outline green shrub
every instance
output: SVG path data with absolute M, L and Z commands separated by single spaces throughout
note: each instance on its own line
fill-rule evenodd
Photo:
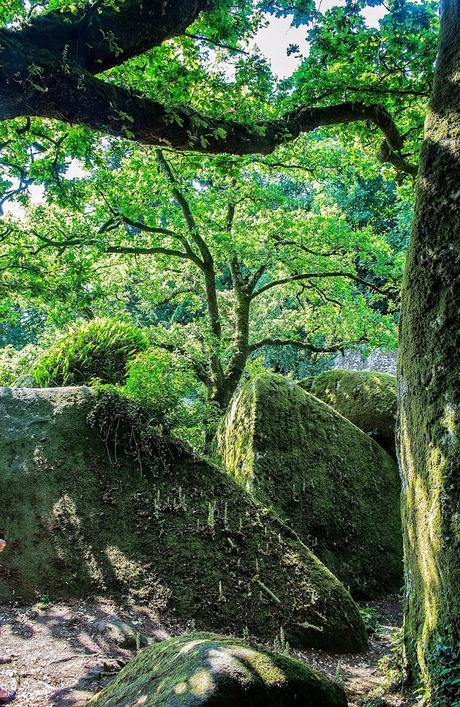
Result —
M 381 630 L 381 626 L 383 618 L 381 612 L 376 609 L 372 607 L 366 606 L 359 609 L 361 617 L 365 626 L 366 630 L 369 635 L 375 634 L 379 634 Z
M 184 360 L 172 353 L 156 348 L 152 348 L 141 353 L 128 363 L 128 371 L 125 385 L 120 392 L 148 408 L 151 419 L 158 428 L 186 440 L 196 449 L 202 449 L 205 441 L 207 425 L 212 424 L 213 411 L 206 399 L 206 392 L 204 386 L 198 383 L 193 372 Z
M 121 386 L 125 381 L 128 363 L 140 352 L 148 348 L 148 339 L 141 329 L 129 323 L 106 318 L 100 318 L 74 325 L 42 354 L 32 372 L 38 386 L 43 387 L 89 384 L 97 382 Z
M 0 350 L 0 387 L 19 387 L 28 384 L 33 385 L 34 381 L 31 375 L 31 370 L 36 359 L 40 351 L 36 346 L 30 344 L 19 350 L 9 345 Z
M 434 647 L 428 658 L 431 670 L 432 680 L 430 703 L 434 707 L 459 707 L 460 703 L 460 646 L 452 647 L 448 642 L 444 643 L 440 640 Z

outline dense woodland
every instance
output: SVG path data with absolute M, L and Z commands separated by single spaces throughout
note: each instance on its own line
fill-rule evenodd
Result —
M 0 386 L 6 389 L 0 396 L 0 495 L 7 507 L 0 524 L 7 546 L 0 563 L 0 597 L 6 604 L 46 595 L 53 599 L 129 595 L 142 605 L 156 606 L 162 588 L 172 638 L 144 649 L 90 704 L 102 705 L 167 704 L 179 704 L 376 705 L 460 706 L 459 352 L 460 348 L 460 0 L 351 0 L 323 3 L 309 0 L 0 0 Z M 364 651 L 373 613 L 366 602 L 401 593 L 405 622 L 391 645 L 391 677 L 383 692 L 356 697 L 344 684 L 315 677 L 296 650 Z M 198 634 L 197 642 L 233 657 L 259 644 L 257 681 L 192 685 L 205 659 L 195 651 L 179 681 L 174 666 L 190 621 L 194 629 L 228 635 Z M 283 79 L 260 47 L 260 37 L 289 24 L 307 41 L 286 46 L 295 68 Z M 338 370 L 337 357 L 350 349 L 362 353 L 398 351 L 398 375 Z M 113 554 L 113 533 L 120 522 L 127 538 Z M 71 704 L 29 698 L 22 702 L 18 704 Z M 71 568 L 72 546 L 85 560 Z M 276 633 L 275 653 L 264 652 Z

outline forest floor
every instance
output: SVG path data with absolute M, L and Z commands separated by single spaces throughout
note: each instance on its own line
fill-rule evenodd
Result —
M 112 620 L 129 622 L 139 633 L 161 640 L 184 630 L 183 626 L 162 624 L 155 613 L 135 606 L 121 606 L 105 599 L 91 602 L 71 602 L 51 604 L 46 608 L 15 606 L 0 608 L 0 685 L 19 690 L 14 705 L 18 707 L 65 707 L 86 705 L 92 693 L 104 686 L 136 652 L 136 647 L 126 648 L 120 646 L 120 636 L 110 630 Z M 404 707 L 414 704 L 399 693 L 385 694 L 383 699 L 377 699 L 375 695 L 385 690 L 386 677 L 378 668 L 379 661 L 392 650 L 391 637 L 401 624 L 401 612 L 399 598 L 394 595 L 370 604 L 381 616 L 377 632 L 370 637 L 369 649 L 366 653 L 340 656 L 318 651 L 294 654 L 342 683 L 347 691 L 350 707 Z

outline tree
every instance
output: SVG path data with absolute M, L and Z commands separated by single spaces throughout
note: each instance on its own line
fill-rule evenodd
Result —
M 405 632 L 409 663 L 413 673 L 422 675 L 432 704 L 447 705 L 457 704 L 459 690 L 460 595 L 460 451 L 459 447 L 460 401 L 460 326 L 458 312 L 460 293 L 460 3 L 456 0 L 442 0 L 442 25 L 433 94 L 427 119 L 418 183 L 415 216 L 405 278 L 400 345 L 399 388 L 400 396 L 399 426 L 403 495 L 406 583 Z
M 352 229 L 338 209 L 326 204 L 302 176 L 296 178 L 259 163 L 242 162 L 231 158 L 199 158 L 155 151 L 155 160 L 138 148 L 131 148 L 115 171 L 110 153 L 106 153 L 107 163 L 80 182 L 80 194 L 72 193 L 77 205 L 86 204 L 83 215 L 78 207 L 72 220 L 67 209 L 40 207 L 31 213 L 29 227 L 18 227 L 23 233 L 19 250 L 17 225 L 4 247 L 5 269 L 27 279 L 39 256 L 43 257 L 42 287 L 53 283 L 54 261 L 46 260 L 53 251 L 63 257 L 75 290 L 74 261 L 90 265 L 80 282 L 91 284 L 91 293 L 100 298 L 94 268 L 104 267 L 114 271 L 113 278 L 104 274 L 107 301 L 95 305 L 97 313 L 112 314 L 109 293 L 116 280 L 115 292 L 134 318 L 144 324 L 155 324 L 153 334 L 156 345 L 178 353 L 190 362 L 199 381 L 206 386 L 210 402 L 225 410 L 241 379 L 249 359 L 266 349 L 292 348 L 318 354 L 331 353 L 356 343 L 390 344 L 394 341 L 399 273 L 402 269 L 402 258 L 369 228 Z

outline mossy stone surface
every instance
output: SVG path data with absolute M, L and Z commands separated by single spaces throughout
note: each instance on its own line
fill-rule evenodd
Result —
M 361 650 L 366 643 L 362 622 L 353 600 L 329 570 L 272 514 L 249 498 L 227 473 L 191 455 L 184 446 L 168 440 L 163 453 L 140 466 L 124 456 L 120 447 L 105 445 L 87 423 L 88 412 L 93 408 L 93 395 L 85 388 L 59 389 L 0 389 L 0 495 L 2 502 L 1 530 L 5 532 L 9 545 L 0 558 L 0 600 L 32 599 L 45 592 L 53 599 L 97 594 L 122 595 L 143 604 L 153 602 L 159 609 L 185 622 L 193 619 L 197 628 L 241 635 L 245 629 L 259 639 L 273 641 L 282 626 L 291 645 L 327 647 L 338 650 Z
M 400 480 L 395 462 L 379 445 L 327 405 L 284 377 L 266 373 L 258 376 L 246 384 L 233 402 L 219 434 L 219 448 L 226 467 L 243 488 L 278 514 L 357 597 L 368 598 L 387 591 L 399 590 L 402 583 L 402 544 L 400 514 Z
M 347 701 L 343 688 L 308 667 L 304 663 L 233 638 L 204 633 L 195 633 L 176 637 L 145 649 L 121 671 L 114 681 L 88 703 L 93 707 L 128 707 L 136 705 L 178 707 L 290 707 L 295 704 L 304 707 L 346 707 Z
M 395 431 L 397 411 L 397 400 L 396 377 L 392 374 L 369 371 L 357 371 L 336 369 L 324 372 L 315 377 L 311 377 L 299 382 L 300 386 L 328 404 L 364 432 L 370 436 L 395 458 Z
M 402 302 L 398 378 L 399 412 L 399 442 L 403 487 L 402 500 L 406 583 L 404 620 L 405 646 L 411 677 L 421 682 L 424 689 L 425 703 L 431 707 L 458 707 L 460 703 L 460 322 L 459 311 L 460 289 L 460 3 L 456 0 L 444 0 L 441 4 L 441 28 L 433 92 L 425 123 L 425 137 L 421 152 L 413 226 L 407 260 Z

